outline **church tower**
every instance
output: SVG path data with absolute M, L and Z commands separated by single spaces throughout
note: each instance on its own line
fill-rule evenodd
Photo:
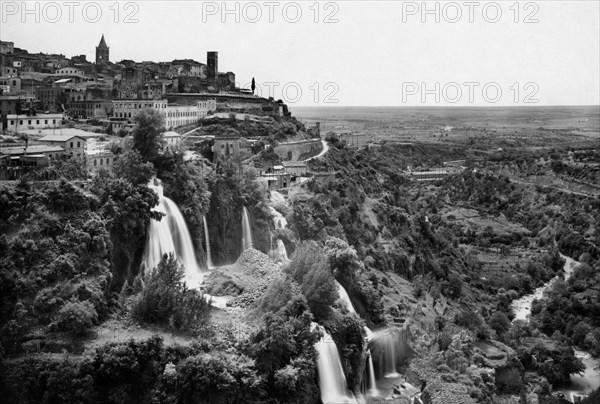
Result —
M 96 48 L 96 60 L 95 58 L 96 65 L 107 64 L 109 63 L 109 48 L 106 43 L 104 36 L 103 34 L 99 44 Z

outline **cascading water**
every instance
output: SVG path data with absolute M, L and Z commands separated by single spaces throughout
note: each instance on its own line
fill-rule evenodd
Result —
M 242 251 L 253 246 L 252 232 L 248 213 L 247 208 L 243 206 L 242 225 Z
M 273 252 L 273 257 L 275 262 L 284 262 L 288 261 L 287 251 L 285 246 L 282 240 L 281 239 L 277 239 L 277 245 Z
M 273 218 L 274 225 L 275 229 L 283 229 L 287 228 L 287 221 L 283 215 L 274 208 L 273 207 L 269 207 L 270 212 Z
M 208 228 L 207 221 L 205 216 L 203 216 L 203 221 L 205 238 L 206 248 L 206 260 L 207 268 L 210 269 L 214 268 L 212 261 L 211 254 L 210 241 Z
M 376 396 L 378 395 L 378 391 L 376 385 L 376 381 L 373 362 L 371 352 L 369 349 L 368 354 L 368 363 L 369 385 L 369 394 L 372 396 Z
M 399 342 L 399 333 L 389 327 L 388 329 L 379 330 L 375 332 L 370 343 L 372 347 L 371 351 L 376 362 L 379 375 L 388 378 L 397 377 L 401 376 L 397 373 L 398 355 L 397 346 Z
M 335 281 L 338 289 L 338 293 L 340 297 L 340 299 L 349 312 L 357 314 L 352 304 L 349 296 L 347 292 L 343 286 L 336 280 Z
M 276 244 L 275 248 L 271 247 L 272 255 L 274 262 L 284 262 L 288 261 L 288 257 L 287 252 L 285 245 L 281 239 L 277 238 Z M 284 216 L 275 209 L 273 207 L 269 207 L 270 212 L 273 219 L 274 229 L 285 229 L 287 226 L 287 221 Z
M 372 396 L 378 395 L 378 393 L 376 385 L 376 381 L 371 353 L 370 349 L 368 352 L 368 361 L 369 393 Z M 357 314 L 356 313 L 355 309 L 345 288 L 336 280 L 335 281 L 337 286 L 340 299 L 349 312 Z M 373 333 L 369 328 L 365 326 L 364 328 L 367 336 L 367 340 L 369 340 L 373 337 Z
M 148 185 L 159 197 L 159 205 L 155 210 L 164 214 L 161 221 L 151 220 L 148 232 L 148 241 L 145 248 L 143 262 L 147 271 L 151 270 L 157 266 L 164 254 L 173 253 L 179 262 L 184 266 L 185 274 L 185 280 L 189 288 L 197 288 L 202 281 L 203 275 L 197 262 L 193 245 L 188 228 L 182 215 L 176 204 L 170 199 L 163 195 L 163 188 L 159 179 L 152 179 Z
M 317 324 L 313 324 L 314 327 L 318 327 L 324 335 L 319 342 L 316 343 L 315 347 L 318 353 L 318 362 L 319 384 L 322 403 L 356 403 L 356 400 L 348 395 L 346 380 L 341 363 L 337 347 L 331 336 L 327 333 L 325 329 Z

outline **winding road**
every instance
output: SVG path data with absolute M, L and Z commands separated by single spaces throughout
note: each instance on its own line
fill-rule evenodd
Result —
M 323 146 L 323 150 L 317 155 L 302 161 L 306 162 L 305 163 L 313 159 L 316 159 L 321 157 L 327 153 L 329 151 L 330 147 L 328 142 L 322 139 L 321 141 Z

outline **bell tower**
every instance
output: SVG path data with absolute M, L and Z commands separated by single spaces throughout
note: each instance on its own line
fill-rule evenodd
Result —
M 96 57 L 95 59 L 96 65 L 108 64 L 109 62 L 109 48 L 106 43 L 104 36 L 103 34 L 102 36 L 99 44 L 96 48 Z

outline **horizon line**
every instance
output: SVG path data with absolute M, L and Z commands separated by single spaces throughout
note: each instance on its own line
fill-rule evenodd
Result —
M 528 108 L 551 107 L 600 107 L 600 104 L 557 104 L 515 105 L 301 105 L 285 104 L 290 108 L 369 108 L 520 108 L 524 107 Z

